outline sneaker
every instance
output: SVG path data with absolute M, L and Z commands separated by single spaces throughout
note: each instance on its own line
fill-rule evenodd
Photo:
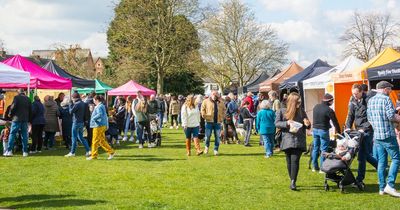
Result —
M 86 158 L 87 157 L 91 156 L 91 151 L 89 151 L 85 153 Z
M 118 140 L 121 140 L 122 138 L 123 137 L 119 135 L 118 138 Z
M 400 197 L 400 193 L 396 191 L 397 190 L 393 188 L 388 185 L 386 185 L 386 187 L 384 189 L 384 193 L 386 193 L 392 196 L 396 197 Z
M 204 152 L 205 154 L 209 154 L 208 153 L 209 148 L 207 147 L 205 147 Z
M 33 154 L 37 153 L 37 151 L 29 151 L 29 154 Z
M 176 129 L 179 129 L 179 126 L 176 126 Z
M 111 154 L 110 154 L 107 159 L 108 160 L 110 160 L 114 158 L 115 154 L 115 152 Z
M 264 158 L 269 159 L 271 156 L 272 155 L 265 155 Z
M 124 142 L 128 140 L 128 138 L 124 136 L 122 140 Z
M 217 156 L 218 156 L 219 152 L 218 154 L 218 151 L 214 150 L 214 155 Z
M 86 160 L 92 160 L 94 159 L 90 156 L 91 157 L 87 157 Z
M 27 152 L 23 152 L 23 157 L 28 157 L 28 153 Z
M 7 151 L 9 152 L 6 152 L 4 156 L 8 157 L 12 157 L 13 155 L 12 151 Z
M 173 129 L 173 126 L 170 126 L 170 129 Z
M 139 144 L 139 149 L 143 149 L 143 144 Z
M 139 140 L 135 140 L 137 141 L 134 143 L 139 144 Z
M 134 137 L 132 135 L 129 140 L 129 142 L 134 142 Z
M 312 172 L 316 172 L 316 169 L 314 168 L 312 168 Z
M 75 154 L 74 154 L 70 152 L 70 154 L 69 152 L 66 156 L 65 154 L 65 157 L 75 157 Z
M 149 143 L 148 146 L 148 148 L 153 148 L 157 146 L 153 143 Z
M 42 153 L 42 151 L 40 150 L 38 150 L 37 153 Z
M 385 192 L 383 190 L 379 190 L 379 195 L 385 195 Z
M 320 174 L 324 174 L 326 173 L 320 170 L 319 171 Z

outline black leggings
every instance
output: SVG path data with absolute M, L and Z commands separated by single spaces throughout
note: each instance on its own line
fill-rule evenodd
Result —
M 288 172 L 290 179 L 296 181 L 299 169 L 299 163 L 302 152 L 300 149 L 290 148 L 292 149 L 289 149 L 285 150 L 287 166 Z

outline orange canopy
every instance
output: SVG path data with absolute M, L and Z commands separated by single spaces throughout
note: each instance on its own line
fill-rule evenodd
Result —
M 267 92 L 271 90 L 275 90 L 278 91 L 279 89 L 279 85 L 283 82 L 287 80 L 287 79 L 300 72 L 304 69 L 295 62 L 292 62 L 287 68 L 280 73 L 273 77 L 259 84 L 259 91 L 262 92 Z
M 350 71 L 334 74 L 332 76 L 334 83 L 343 83 L 359 81 L 363 81 L 367 79 L 366 70 L 373 67 L 379 66 L 393 62 L 400 59 L 400 53 L 395 50 L 392 48 L 387 48 L 373 58 L 360 67 Z

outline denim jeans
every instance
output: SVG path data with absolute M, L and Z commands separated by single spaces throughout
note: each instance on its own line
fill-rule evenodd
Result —
M 330 142 L 329 134 L 329 130 L 317 129 L 314 128 L 313 131 L 313 143 L 312 160 L 313 166 L 315 169 L 319 169 L 318 162 L 318 157 L 322 152 L 326 152 L 329 146 L 329 140 Z M 321 154 L 320 160 L 320 166 L 322 166 L 322 164 L 325 159 L 322 155 Z
M 160 129 L 162 129 L 163 125 L 164 113 L 163 112 L 159 112 L 158 114 L 159 122 Z
M 74 154 L 75 154 L 77 145 L 77 140 L 78 140 L 84 145 L 86 152 L 89 152 L 90 150 L 87 140 L 83 137 L 83 131 L 84 123 L 77 123 L 73 122 L 72 127 L 72 137 L 71 153 Z
M 364 180 L 365 176 L 366 168 L 366 163 L 367 161 L 376 168 L 377 168 L 378 163 L 377 159 L 374 158 L 372 154 L 372 146 L 373 132 L 367 132 L 369 133 L 364 133 L 363 138 L 361 142 L 360 149 L 358 153 L 358 174 L 356 179 L 360 182 Z
M 274 143 L 273 143 L 275 135 L 276 134 L 264 134 L 262 135 L 261 136 L 261 137 L 264 143 L 265 153 L 266 151 L 266 156 L 272 156 L 273 154 Z
M 150 126 L 149 122 L 145 121 L 146 122 L 138 122 L 137 133 L 137 137 L 139 141 L 139 144 L 144 144 L 145 141 L 144 136 L 144 130 L 148 131 L 147 132 L 147 137 L 148 143 L 152 143 L 153 142 L 151 133 Z
M 215 139 L 214 148 L 215 151 L 218 151 L 219 146 L 220 142 L 220 138 L 221 124 L 219 123 L 212 123 L 206 122 L 205 125 L 205 131 L 206 139 L 205 146 L 208 147 L 210 146 L 210 140 L 212 132 L 214 131 L 214 135 Z
M 135 123 L 130 121 L 131 115 L 132 114 L 128 113 L 126 118 L 125 121 L 124 133 L 124 137 L 127 138 L 128 136 L 128 131 L 131 131 L 131 134 L 130 134 L 133 139 L 135 128 L 134 130 L 134 126 L 131 125 L 131 123 Z
M 11 152 L 13 150 L 14 146 L 15 139 L 19 131 L 21 132 L 22 140 L 23 152 L 27 153 L 28 151 L 28 122 L 15 122 L 13 121 L 11 125 L 11 128 L 9 138 L 8 147 L 7 151 Z
M 385 172 L 387 165 L 387 155 L 390 155 L 392 161 L 389 170 L 387 177 L 387 183 L 390 187 L 394 188 L 398 170 L 400 161 L 399 149 L 399 145 L 398 144 L 395 136 L 382 140 L 375 140 L 377 153 L 378 157 L 378 174 L 379 186 L 380 190 L 384 189 L 386 185 L 386 176 Z

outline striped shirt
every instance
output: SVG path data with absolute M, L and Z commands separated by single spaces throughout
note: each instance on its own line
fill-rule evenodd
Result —
M 374 138 L 378 140 L 383 140 L 395 136 L 395 132 L 394 127 L 392 121 L 395 117 L 395 110 L 392 102 L 388 96 L 382 93 L 377 93 L 375 96 L 368 100 L 367 117 L 373 128 L 374 132 Z

